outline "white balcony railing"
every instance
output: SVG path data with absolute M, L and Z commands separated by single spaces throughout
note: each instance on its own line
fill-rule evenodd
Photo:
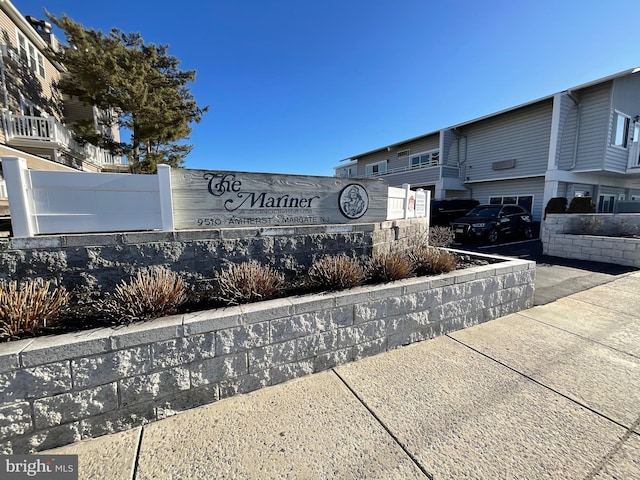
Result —
M 438 164 L 435 165 L 431 164 L 421 164 L 417 165 L 407 166 L 390 169 L 380 172 L 365 174 L 364 177 L 378 177 L 421 170 L 426 169 L 433 172 L 438 172 L 441 177 L 451 177 L 458 178 L 459 167 L 455 166 Z
M 117 165 L 122 164 L 122 158 L 114 155 L 107 151 L 89 144 L 82 145 L 76 141 L 70 129 L 67 128 L 52 118 L 48 118 L 14 114 L 4 110 L 3 115 L 7 144 L 29 141 L 29 145 L 35 145 L 39 142 L 51 143 L 58 147 L 65 149 L 82 158 L 101 165 Z

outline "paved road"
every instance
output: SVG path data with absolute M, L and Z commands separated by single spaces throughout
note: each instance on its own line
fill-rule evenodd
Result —
M 534 305 L 542 305 L 584 290 L 613 281 L 619 276 L 637 270 L 633 268 L 605 263 L 567 259 L 543 255 L 542 243 L 539 239 L 529 241 L 520 241 L 491 245 L 486 245 L 474 243 L 454 244 L 453 248 L 496 254 L 536 261 L 536 289 L 534 301 Z

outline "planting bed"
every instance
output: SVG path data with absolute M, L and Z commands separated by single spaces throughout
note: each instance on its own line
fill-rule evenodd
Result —
M 179 411 L 309 374 L 415 342 L 424 340 L 531 307 L 534 291 L 535 262 L 473 254 L 482 262 L 495 262 L 436 276 L 411 278 L 381 285 L 365 286 L 343 291 L 284 298 L 246 305 L 183 314 L 118 328 L 104 328 L 0 344 L 0 451 L 7 453 L 29 453 L 130 428 L 175 414 Z

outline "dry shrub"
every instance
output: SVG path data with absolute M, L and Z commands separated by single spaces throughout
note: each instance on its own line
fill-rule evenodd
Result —
M 624 236 L 635 236 L 639 233 L 640 226 L 635 224 L 627 219 L 620 219 L 615 225 L 617 235 Z
M 589 216 L 585 217 L 580 218 L 581 233 L 590 234 L 596 234 L 601 227 L 603 223 L 602 218 L 595 216 Z
M 314 261 L 307 274 L 310 284 L 314 287 L 332 290 L 351 288 L 362 284 L 365 279 L 365 271 L 360 261 L 345 254 L 328 255 Z
M 444 250 L 425 245 L 421 245 L 413 250 L 409 254 L 415 270 L 418 275 L 431 275 L 449 272 L 455 270 L 456 266 L 456 257 L 452 254 Z
M 548 214 L 566 213 L 568 201 L 566 197 L 554 197 L 549 200 L 545 208 L 544 215 L 544 220 Z
M 182 278 L 175 273 L 165 268 L 155 268 L 148 271 L 139 271 L 136 276 L 131 278 L 128 282 L 122 281 L 115 287 L 114 292 L 103 300 L 101 306 L 107 316 L 117 323 L 127 323 L 138 320 L 147 320 L 173 314 L 187 299 L 187 288 Z
M 455 239 L 455 235 L 450 227 L 439 226 L 429 227 L 428 240 L 428 245 L 435 247 L 447 247 L 451 246 Z
M 403 252 L 397 251 L 395 252 L 376 253 L 369 261 L 367 267 L 368 276 L 372 282 L 386 282 L 411 277 L 414 273 L 414 267 L 408 256 Z
M 0 282 L 0 338 L 5 339 L 15 337 L 23 333 L 34 334 L 37 330 L 54 325 L 56 320 L 67 308 L 69 301 L 69 294 L 63 286 L 50 290 L 50 281 L 35 280 L 25 282 L 20 285 L 16 282 Z
M 575 197 L 571 200 L 568 208 L 567 209 L 567 213 L 595 213 L 596 209 L 592 198 L 586 196 L 584 197 Z
M 258 261 L 253 260 L 237 264 L 229 263 L 219 272 L 215 272 L 214 279 L 216 286 L 216 299 L 230 305 L 254 302 L 276 297 L 280 292 L 284 284 L 284 276 L 268 265 L 262 265 Z

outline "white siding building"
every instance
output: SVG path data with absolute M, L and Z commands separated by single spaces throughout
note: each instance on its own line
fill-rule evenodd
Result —
M 434 199 L 457 198 L 474 198 L 483 203 L 518 203 L 531 211 L 535 220 L 541 220 L 546 203 L 551 197 L 564 196 L 568 198 L 587 194 L 593 197 L 599 212 L 613 211 L 617 202 L 623 200 L 640 200 L 640 68 L 626 71 L 522 105 L 347 158 L 335 170 L 336 176 L 382 176 L 393 187 L 409 182 L 413 188 L 431 189 Z

